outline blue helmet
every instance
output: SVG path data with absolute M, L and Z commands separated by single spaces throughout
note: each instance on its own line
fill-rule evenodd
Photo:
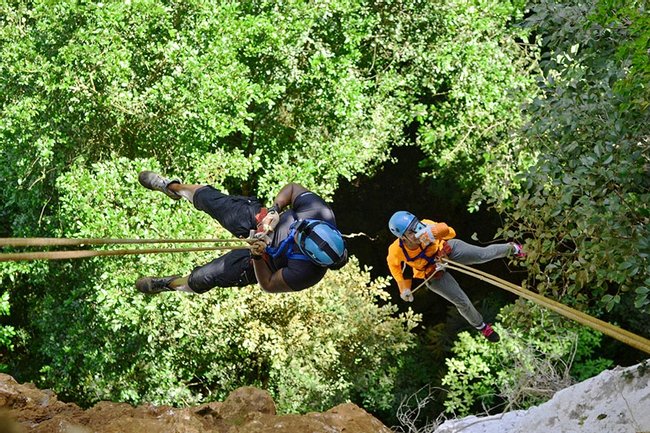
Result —
M 313 262 L 324 267 L 337 268 L 343 265 L 347 262 L 347 252 L 344 239 L 341 234 L 333 225 L 321 220 L 315 220 L 307 219 L 302 221 L 297 227 L 297 243 L 300 250 L 304 254 Z
M 400 238 L 404 236 L 407 231 L 410 230 L 416 231 L 424 227 L 422 223 L 415 216 L 409 212 L 405 211 L 396 211 L 392 216 L 389 221 L 389 229 L 395 236 Z

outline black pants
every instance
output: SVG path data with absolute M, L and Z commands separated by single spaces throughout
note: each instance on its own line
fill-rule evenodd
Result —
M 211 186 L 206 186 L 197 190 L 194 195 L 193 202 L 196 209 L 203 211 L 215 219 L 226 229 L 237 237 L 244 238 L 249 236 L 251 230 L 257 229 L 255 217 L 262 207 L 262 205 L 257 198 L 224 194 Z M 188 285 L 194 292 L 203 293 L 215 287 L 241 287 L 257 282 L 251 261 L 250 250 L 233 250 L 213 260 L 207 264 L 195 268 L 189 276 Z

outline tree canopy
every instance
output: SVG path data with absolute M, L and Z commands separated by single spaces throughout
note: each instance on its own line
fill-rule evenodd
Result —
M 507 211 L 511 219 L 504 229 L 504 235 L 528 237 L 530 284 L 539 291 L 587 308 L 611 310 L 615 308 L 630 309 L 645 314 L 650 313 L 650 267 L 647 262 L 650 251 L 650 234 L 648 227 L 650 212 L 649 140 L 650 132 L 647 93 L 641 77 L 647 77 L 647 54 L 640 54 L 639 47 L 648 41 L 647 27 L 641 31 L 649 16 L 639 4 L 566 2 L 561 5 L 550 2 L 538 2 L 527 22 L 540 36 L 543 53 L 541 60 L 540 94 L 525 108 L 531 119 L 522 133 L 527 142 L 526 153 L 535 155 L 535 163 L 521 175 L 517 199 L 511 205 L 498 200 L 498 205 Z M 643 333 L 643 327 L 629 316 L 628 323 Z

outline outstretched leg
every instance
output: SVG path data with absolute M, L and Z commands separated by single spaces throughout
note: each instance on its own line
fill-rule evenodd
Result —
M 464 291 L 460 287 L 455 279 L 448 272 L 443 272 L 441 278 L 437 279 L 432 279 L 427 282 L 427 286 L 430 290 L 446 299 L 454 305 L 462 316 L 486 338 L 491 342 L 497 342 L 501 339 L 494 329 L 490 325 L 484 322 L 482 316 L 476 309 Z
M 188 281 L 188 277 L 172 276 L 167 277 L 141 277 L 136 282 L 136 288 L 141 292 L 147 294 L 157 294 L 166 291 L 182 291 L 191 293 L 195 292 L 189 288 Z
M 139 173 L 138 179 L 141 185 L 148 189 L 162 192 L 174 200 L 178 200 L 184 198 L 193 204 L 194 195 L 195 191 L 206 185 L 183 184 L 177 179 L 168 179 L 157 173 L 150 171 L 143 171 Z
M 137 280 L 136 287 L 140 292 L 147 294 L 156 294 L 167 291 L 181 291 L 191 293 L 204 293 L 215 287 L 241 287 L 256 283 L 255 273 L 250 263 L 250 253 L 246 250 L 234 250 L 215 259 L 207 264 L 195 268 L 189 276 L 185 277 L 176 276 L 162 277 L 143 277 Z
M 178 195 L 184 198 L 193 204 L 194 202 L 194 195 L 197 190 L 206 186 L 207 185 L 193 184 L 183 184 L 180 183 L 176 184 L 172 184 L 169 186 L 169 190 Z
M 495 259 L 507 257 L 515 252 L 515 248 L 512 243 L 498 244 L 494 244 L 484 247 L 475 246 L 458 239 L 452 239 L 447 241 L 452 250 L 448 256 L 450 260 L 466 265 L 479 264 L 487 262 Z
M 461 288 L 455 279 L 448 272 L 444 272 L 441 278 L 437 279 L 431 279 L 426 283 L 428 288 L 435 293 L 441 296 L 453 304 L 464 318 L 474 327 L 479 328 L 483 323 L 483 317 L 476 309 L 466 294 Z
M 138 178 L 140 183 L 146 188 L 162 192 L 171 198 L 177 200 L 184 198 L 193 204 L 195 208 L 205 212 L 218 221 L 220 225 L 236 236 L 242 238 L 248 237 L 251 230 L 256 229 L 257 225 L 256 216 L 263 207 L 257 198 L 244 196 L 225 194 L 209 185 L 193 184 L 183 184 L 177 179 L 168 179 L 157 173 L 150 171 L 141 171 Z

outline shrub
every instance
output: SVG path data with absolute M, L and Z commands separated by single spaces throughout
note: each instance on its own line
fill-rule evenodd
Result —
M 462 417 L 476 410 L 491 410 L 500 405 L 506 405 L 507 409 L 524 408 L 544 402 L 557 391 L 571 385 L 574 379 L 585 379 L 585 373 L 594 375 L 610 366 L 612 361 L 593 356 L 601 341 L 602 335 L 544 310 L 532 304 L 520 302 L 503 308 L 499 316 L 501 322 L 493 326 L 503 337 L 498 344 L 491 343 L 481 336 L 464 332 L 459 335 L 459 339 L 452 349 L 454 356 L 446 360 L 448 371 L 441 383 L 448 389 L 445 405 L 446 411 Z

